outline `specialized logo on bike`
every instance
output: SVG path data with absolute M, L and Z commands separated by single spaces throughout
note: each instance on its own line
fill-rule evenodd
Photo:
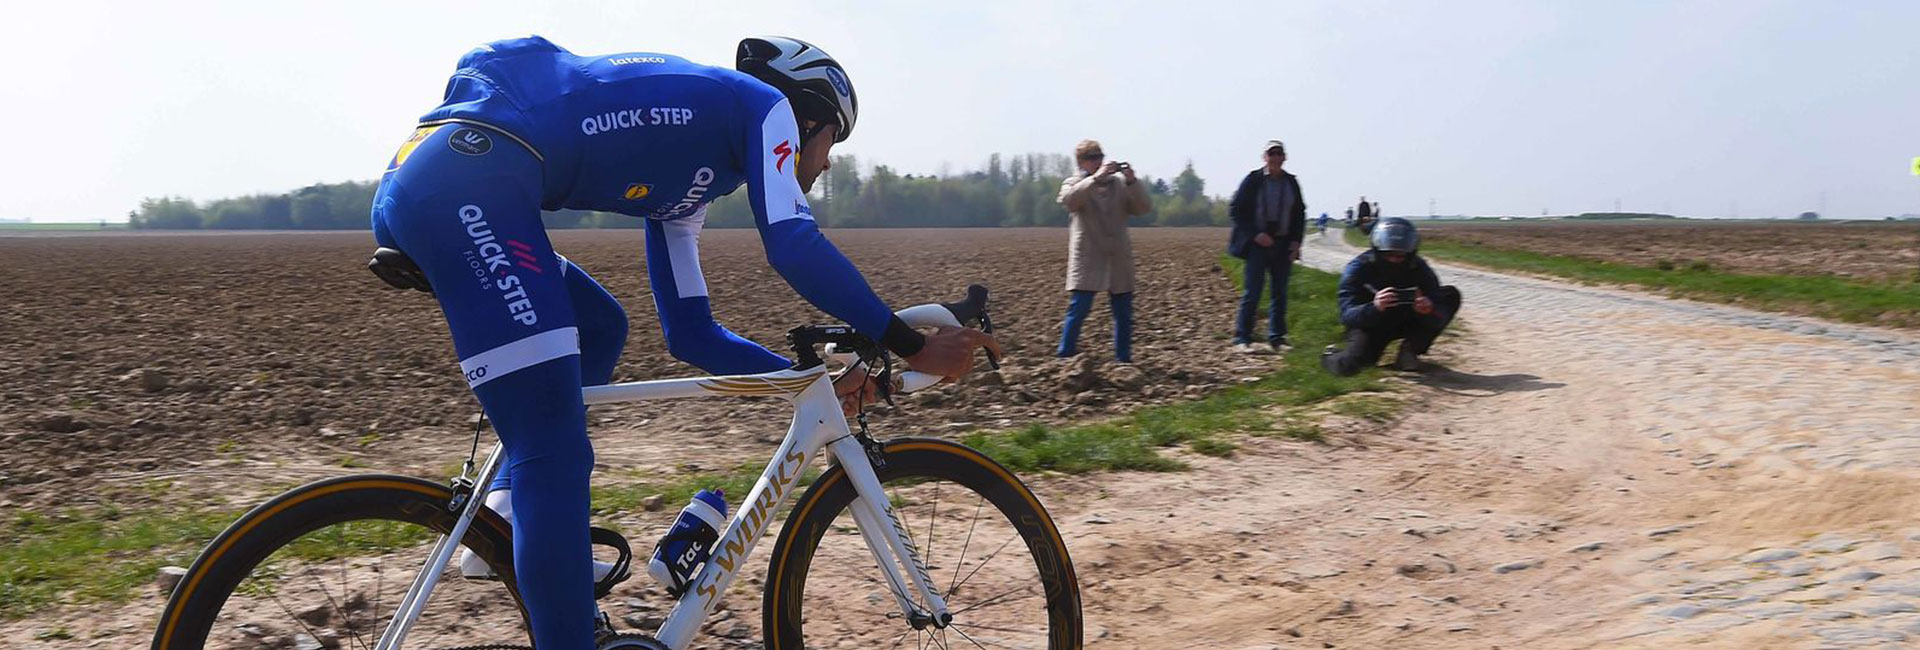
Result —
M 484 155 L 490 151 L 493 145 L 491 138 L 481 131 L 469 128 L 462 128 L 451 135 L 448 141 L 450 148 L 459 153 L 471 156 L 479 156 Z
M 526 326 L 537 325 L 538 317 L 519 276 L 514 273 L 515 266 L 539 274 L 545 273 L 539 266 L 540 259 L 532 254 L 534 247 L 516 240 L 497 240 L 479 207 L 470 204 L 460 207 L 457 213 L 474 245 L 464 254 L 481 288 L 499 292 L 511 317 Z
M 771 519 L 771 510 L 775 504 L 781 502 L 797 481 L 807 461 L 807 456 L 797 449 L 783 457 L 772 475 L 768 487 L 745 513 L 745 519 L 733 535 L 716 542 L 710 561 L 716 563 L 722 573 L 730 574 L 735 570 L 738 560 L 743 557 L 756 538 L 764 532 Z M 711 600 L 718 596 L 717 580 L 709 580 L 695 587 L 695 591 Z M 717 572 L 702 572 L 705 576 L 719 577 Z M 808 377 L 809 382 L 816 378 Z

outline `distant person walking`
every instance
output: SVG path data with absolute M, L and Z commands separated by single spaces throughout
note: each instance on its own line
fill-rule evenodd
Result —
M 1135 274 L 1127 223 L 1129 217 L 1147 214 L 1153 208 L 1144 183 L 1139 182 L 1131 166 L 1124 162 L 1107 162 L 1098 141 L 1084 139 L 1074 149 L 1079 172 L 1064 180 L 1058 198 L 1070 216 L 1070 241 L 1066 288 L 1071 296 L 1056 354 L 1062 358 L 1075 355 L 1082 325 L 1091 310 L 1095 292 L 1108 292 L 1113 320 L 1115 360 L 1130 364 Z
M 1233 224 L 1228 249 L 1230 255 L 1245 260 L 1243 279 L 1244 289 L 1236 315 L 1233 349 L 1243 353 L 1269 353 L 1287 348 L 1286 306 L 1288 282 L 1292 263 L 1299 259 L 1305 227 L 1305 203 L 1297 178 L 1283 169 L 1287 158 L 1284 143 L 1270 139 L 1263 150 L 1264 165 L 1246 175 L 1230 200 L 1229 211 Z M 1272 284 L 1266 342 L 1253 342 L 1252 331 L 1261 292 L 1268 279 Z

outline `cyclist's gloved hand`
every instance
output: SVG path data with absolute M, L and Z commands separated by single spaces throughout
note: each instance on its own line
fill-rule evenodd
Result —
M 924 347 L 917 353 L 905 359 L 912 370 L 944 376 L 950 380 L 966 375 L 973 367 L 975 350 L 984 346 L 996 355 L 1004 355 L 1001 346 L 993 336 L 972 328 L 942 327 L 933 334 L 926 336 Z

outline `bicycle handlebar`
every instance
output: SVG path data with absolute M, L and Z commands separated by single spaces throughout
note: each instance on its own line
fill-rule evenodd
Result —
M 976 284 L 968 287 L 966 299 L 948 303 L 916 305 L 894 312 L 907 325 L 917 328 L 961 327 L 977 326 L 990 334 L 992 330 L 991 319 L 987 312 L 988 292 L 986 287 Z M 894 391 L 912 392 L 938 384 L 946 378 L 939 375 L 910 370 L 896 373 Z M 862 364 L 858 350 L 842 351 L 838 342 L 827 344 L 822 351 L 826 356 L 847 365 L 851 369 L 858 370 Z M 998 370 L 998 358 L 989 350 L 988 355 L 990 366 Z

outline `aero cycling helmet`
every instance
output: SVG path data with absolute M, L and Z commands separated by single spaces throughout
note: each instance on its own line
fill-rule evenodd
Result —
M 788 97 L 797 118 L 838 126 L 835 142 L 846 141 L 857 120 L 857 96 L 842 66 L 826 52 L 806 42 L 786 37 L 768 36 L 743 39 L 739 44 L 736 56 L 736 69 L 772 86 Z M 803 134 L 803 141 L 813 134 Z
M 1378 222 L 1371 231 L 1370 242 L 1374 250 L 1405 253 L 1412 253 L 1417 250 L 1419 243 L 1419 236 L 1413 223 L 1401 217 L 1389 217 Z

